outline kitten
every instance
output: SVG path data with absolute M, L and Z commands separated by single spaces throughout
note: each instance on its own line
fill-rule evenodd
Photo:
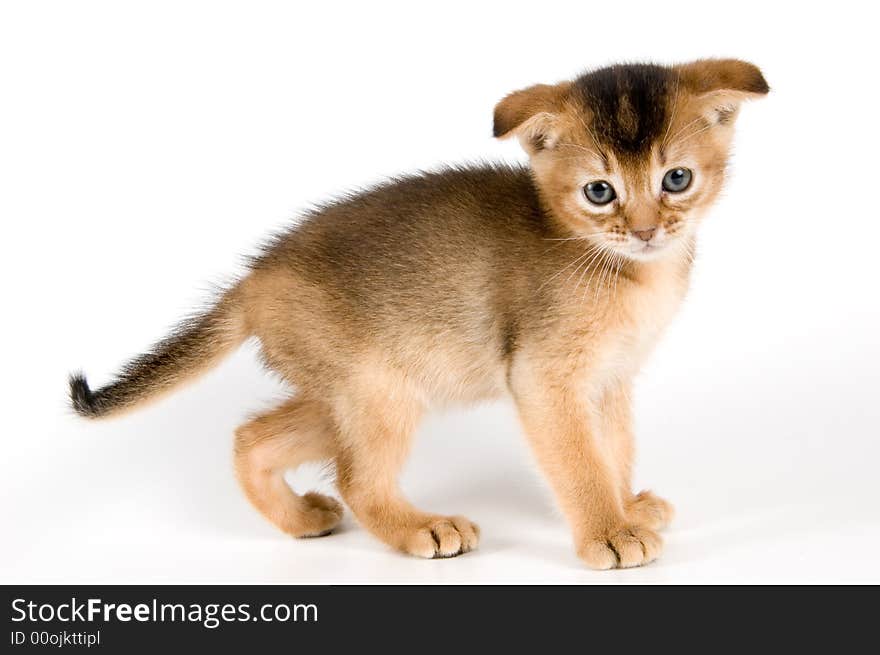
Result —
M 704 60 L 678 66 L 622 65 L 597 70 L 560 84 L 535 86 L 507 95 L 494 110 L 494 136 L 517 136 L 530 157 L 531 169 L 497 165 L 453 168 L 398 180 L 320 208 L 272 242 L 252 262 L 246 276 L 223 294 L 214 306 L 123 367 L 115 381 L 93 392 L 82 375 L 70 378 L 70 395 L 76 412 L 90 418 L 110 416 L 152 400 L 211 368 L 249 337 L 258 337 L 265 364 L 294 386 L 296 393 L 283 404 L 236 429 L 234 467 L 252 504 L 283 531 L 297 537 L 326 535 L 339 523 L 343 506 L 332 498 L 315 493 L 295 494 L 284 481 L 284 471 L 311 460 L 334 460 L 339 493 L 363 526 L 392 547 L 419 557 L 450 557 L 476 548 L 480 531 L 468 518 L 422 513 L 402 496 L 396 480 L 418 421 L 430 407 L 512 395 L 528 438 L 572 528 L 577 554 L 592 568 L 636 567 L 656 559 L 663 543 L 657 533 L 672 517 L 671 505 L 650 492 L 632 493 L 630 484 L 633 449 L 630 395 L 633 376 L 679 305 L 687 288 L 697 226 L 721 188 L 739 102 L 769 92 L 759 68 L 739 60 Z

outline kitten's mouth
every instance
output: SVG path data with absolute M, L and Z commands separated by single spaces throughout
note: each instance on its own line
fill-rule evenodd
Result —
M 666 250 L 665 244 L 650 243 L 646 242 L 640 245 L 629 249 L 628 256 L 637 260 L 644 260 L 653 259 Z

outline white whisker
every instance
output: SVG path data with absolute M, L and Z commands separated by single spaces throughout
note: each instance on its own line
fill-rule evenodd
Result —
M 582 266 L 588 267 L 590 262 L 595 257 L 595 253 L 601 250 L 597 248 L 587 252 L 594 252 L 593 258 L 587 258 L 583 259 L 569 276 L 566 280 L 564 284 L 567 284 L 578 271 Z
M 703 116 L 699 116 L 685 125 L 674 134 L 674 136 L 669 139 L 669 142 L 672 142 L 687 129 L 699 121 L 703 120 Z
M 594 236 L 602 235 L 606 233 L 604 230 L 595 232 L 589 233 L 579 236 L 563 238 L 544 238 L 544 240 L 555 241 L 561 241 L 584 240 L 589 240 L 589 237 Z
M 615 261 L 616 265 L 614 273 L 613 282 L 614 283 L 613 288 L 612 295 L 616 297 L 617 293 L 620 273 L 624 260 L 622 256 L 618 253 L 615 253 Z
M 712 128 L 714 126 L 711 124 L 691 133 L 676 143 L 680 145 L 685 142 L 694 137 Z
M 670 130 L 672 125 L 675 118 L 680 87 L 680 78 L 676 78 L 676 84 L 674 97 L 673 102 L 673 107 L 672 114 L 667 125 L 667 129 L 661 142 L 661 148 L 666 145 Z
M 602 155 L 593 150 L 577 144 L 566 142 L 564 143 L 557 143 L 556 146 L 559 147 L 573 148 L 593 155 L 598 158 L 603 159 Z
M 599 298 L 602 291 L 604 287 L 607 270 L 607 263 L 610 259 L 610 251 L 607 257 L 604 257 L 601 262 L 600 273 L 599 277 L 597 281 L 595 301 L 598 305 Z
M 597 258 L 597 256 L 605 249 L 603 248 L 597 251 L 594 255 L 587 263 L 583 270 L 579 279 L 572 293 L 574 294 L 578 292 L 577 291 L 583 279 L 590 267 L 595 261 Z
M 597 304 L 602 284 L 601 280 L 604 275 L 605 266 L 605 262 L 610 251 L 608 248 L 603 250 L 602 256 L 587 282 L 582 300 L 582 302 L 586 300 L 586 297 L 593 279 L 596 273 L 599 272 L 599 276 L 597 279 L 595 300 L 596 299 Z
M 602 148 L 599 146 L 598 141 L 595 136 L 591 129 L 579 112 L 577 114 L 578 119 L 593 142 L 597 150 L 601 152 Z M 607 156 L 603 154 L 600 154 L 600 157 L 607 166 Z
M 566 270 L 576 263 L 587 257 L 592 251 L 589 247 L 586 251 L 577 257 L 562 269 L 548 279 L 537 289 L 535 293 L 539 292 L 548 284 L 554 279 L 560 275 Z

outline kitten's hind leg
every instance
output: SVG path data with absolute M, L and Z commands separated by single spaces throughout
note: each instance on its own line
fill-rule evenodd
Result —
M 362 525 L 387 544 L 409 554 L 426 558 L 452 557 L 477 548 L 479 528 L 466 518 L 425 513 L 412 506 L 402 495 L 397 482 L 397 476 L 408 451 L 411 437 L 422 410 L 418 402 L 404 397 L 399 388 L 384 395 L 375 389 L 362 389 L 337 407 L 337 420 L 340 430 L 340 449 L 337 458 L 337 483 L 344 499 Z
M 336 454 L 334 430 L 328 407 L 320 402 L 294 398 L 241 426 L 236 430 L 235 447 L 235 468 L 242 487 L 251 503 L 267 518 L 283 531 L 295 537 L 321 536 L 331 531 L 340 521 L 342 514 L 342 505 L 331 497 L 315 493 L 295 494 L 284 479 L 284 472 L 306 462 L 333 458 Z

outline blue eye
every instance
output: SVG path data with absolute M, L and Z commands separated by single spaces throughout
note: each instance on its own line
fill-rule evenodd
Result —
M 590 202 L 596 205 L 603 205 L 607 204 L 616 198 L 616 194 L 612 186 L 607 181 L 595 181 L 587 184 L 584 188 L 585 195 Z
M 665 191 L 676 193 L 684 191 L 690 186 L 693 176 L 692 171 L 686 168 L 675 168 L 666 172 L 663 179 L 662 186 Z

